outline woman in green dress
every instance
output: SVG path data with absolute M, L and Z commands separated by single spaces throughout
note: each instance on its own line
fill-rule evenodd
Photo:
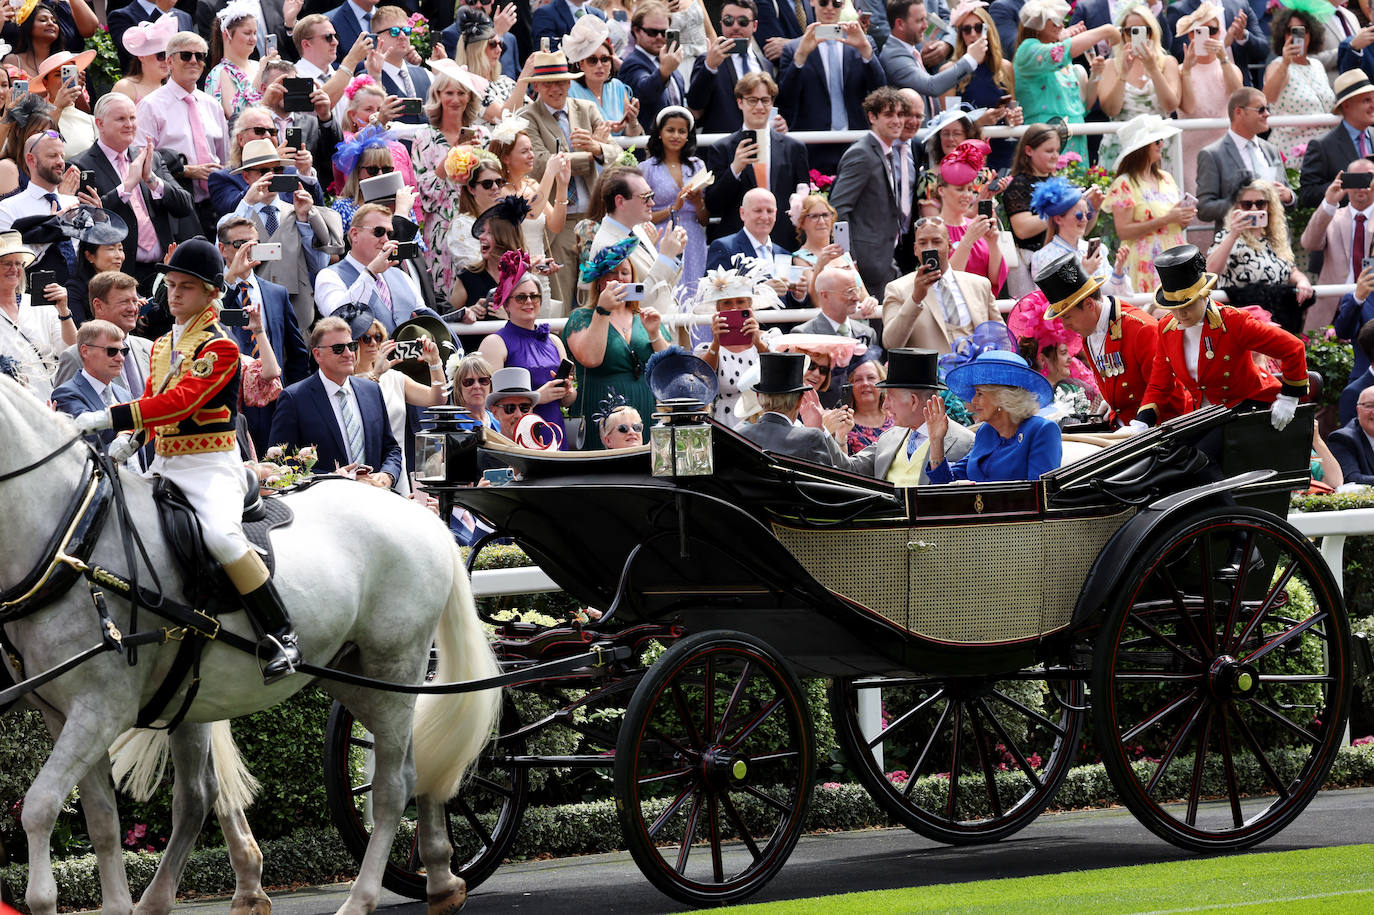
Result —
M 644 371 L 651 354 L 667 347 L 669 342 L 662 332 L 661 316 L 653 307 L 640 307 L 641 302 L 627 299 L 632 285 L 640 281 L 628 257 L 639 242 L 634 235 L 598 251 L 579 271 L 582 282 L 591 286 L 584 293 L 584 304 L 569 316 L 562 334 L 567 350 L 576 364 L 578 395 L 569 412 L 584 419 L 585 450 L 603 449 L 598 425 L 592 418 L 603 398 L 619 393 L 642 416 L 652 415 L 655 405 Z

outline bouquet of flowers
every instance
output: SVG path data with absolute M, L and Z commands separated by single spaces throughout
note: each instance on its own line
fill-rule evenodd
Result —
M 275 445 L 266 450 L 260 462 L 245 462 L 245 465 L 256 472 L 263 487 L 281 490 L 287 489 L 312 476 L 313 468 L 318 461 L 317 450 L 314 446 L 307 446 L 292 450 L 283 445 Z
M 434 36 L 430 29 L 427 18 L 416 12 L 409 17 L 407 25 L 410 29 L 410 43 L 424 61 L 429 59 L 434 41 Z
M 1112 174 L 1106 169 L 1097 165 L 1087 166 L 1080 154 L 1069 150 L 1059 157 L 1056 174 L 1065 178 L 1075 185 L 1084 188 L 1098 187 L 1105 192 L 1113 180 Z

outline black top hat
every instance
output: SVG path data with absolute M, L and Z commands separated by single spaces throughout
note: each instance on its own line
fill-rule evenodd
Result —
M 158 264 L 154 267 L 158 272 L 167 273 L 177 272 L 192 276 L 223 289 L 225 262 L 216 246 L 204 238 L 197 236 L 179 244 L 166 264 Z
M 1211 291 L 1217 285 L 1218 277 L 1206 271 L 1206 258 L 1195 245 L 1184 244 L 1170 248 L 1155 257 L 1154 266 L 1160 280 L 1160 287 L 1156 294 L 1156 302 L 1159 306 L 1172 309 L 1184 308 Z
M 1076 253 L 1066 252 L 1048 263 L 1033 279 L 1049 303 L 1044 316 L 1048 319 L 1055 319 L 1101 287 L 1105 280 L 1101 277 L 1086 275 Z
M 803 379 L 807 357 L 801 353 L 776 353 L 768 352 L 760 354 L 760 379 L 754 386 L 754 393 L 759 394 L 783 394 L 804 392 L 808 387 Z
M 945 386 L 938 379 L 938 363 L 939 353 L 930 349 L 898 348 L 889 351 L 888 375 L 886 380 L 878 383 L 876 387 L 883 388 L 939 390 Z

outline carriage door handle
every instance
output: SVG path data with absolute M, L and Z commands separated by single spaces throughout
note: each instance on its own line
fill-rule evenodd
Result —
M 936 545 L 922 540 L 907 541 L 907 549 L 912 552 L 921 553 L 926 553 L 935 548 Z

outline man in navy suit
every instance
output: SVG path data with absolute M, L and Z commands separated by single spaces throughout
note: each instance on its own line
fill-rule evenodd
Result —
M 312 350 L 320 371 L 283 391 L 277 401 L 269 438 L 272 443 L 294 448 L 315 445 L 321 472 L 330 472 L 336 468 L 365 466 L 370 469 L 357 478 L 380 487 L 393 488 L 402 470 L 402 452 L 392 433 L 380 387 L 375 382 L 354 376 L 358 345 L 347 322 L 333 316 L 319 320 L 311 334 Z
M 777 62 L 787 41 L 800 37 L 805 26 L 815 19 L 809 3 L 796 0 L 759 0 L 757 7 L 758 20 L 757 39 L 769 61 Z M 804 18 L 800 22 L 796 14 L 799 5 Z
M 776 83 L 764 73 L 749 73 L 736 82 L 734 103 L 742 115 L 743 127 L 709 147 L 704 154 L 705 163 L 715 176 L 715 181 L 705 189 L 705 200 L 711 213 L 720 215 L 718 222 L 708 229 L 711 238 L 717 238 L 737 232 L 741 226 L 736 210 L 737 204 L 747 190 L 760 186 L 772 191 L 775 199 L 787 200 L 798 185 L 809 182 L 809 149 L 800 142 L 770 129 L 769 116 L 777 91 Z M 784 212 L 772 229 L 772 239 L 790 250 L 798 243 L 795 230 L 788 215 Z M 743 130 L 753 130 L 756 139 L 745 143 Z
M 562 38 L 570 32 L 576 20 L 583 15 L 593 15 L 604 20 L 605 13 L 584 0 L 552 0 L 532 13 L 532 35 L 534 50 L 540 49 L 541 39 L 548 38 L 550 50 L 556 50 L 560 47 Z
M 247 219 L 228 219 L 218 230 L 218 247 L 226 262 L 225 284 L 229 291 L 225 298 L 226 307 L 257 309 L 262 314 L 262 325 L 273 354 L 281 366 L 283 388 L 306 379 L 310 372 L 309 352 L 286 287 L 258 277 L 254 270 L 260 263 L 249 258 L 249 252 L 258 239 L 257 229 Z M 261 454 L 273 443 L 268 440 L 275 408 L 274 403 L 261 407 L 244 405 L 241 410 L 257 453 Z M 224 328 L 235 340 L 243 354 L 256 355 L 261 345 L 256 335 L 246 326 Z
M 372 32 L 371 19 L 373 11 L 379 4 L 379 0 L 348 0 L 325 15 L 333 24 L 339 39 L 336 48 L 336 64 L 341 63 L 344 57 L 361 34 Z
M 749 73 L 758 72 L 774 77 L 774 67 L 753 41 L 758 25 L 756 0 L 727 0 L 721 11 L 719 32 L 720 36 L 694 64 L 686 99 L 702 133 L 730 133 L 740 129 L 742 122 L 741 112 L 735 98 L 734 88 L 738 80 Z M 739 39 L 746 39 L 749 43 L 745 53 L 735 53 L 734 44 Z
M 109 11 L 107 15 L 108 31 L 121 65 L 121 70 L 127 72 L 131 58 L 122 41 L 124 32 L 130 28 L 141 23 L 153 21 L 170 12 L 177 19 L 178 31 L 194 31 L 194 25 L 191 17 L 188 13 L 176 8 L 176 0 L 133 0 L 127 6 Z
M 617 77 L 629 86 L 640 102 L 639 120 L 646 131 L 651 130 L 659 110 L 672 105 L 684 105 L 686 98 L 686 86 L 678 70 L 682 62 L 683 54 L 680 44 L 667 45 L 666 35 L 670 22 L 668 7 L 656 0 L 648 0 L 637 5 L 631 21 L 632 34 L 636 47 L 625 56 Z
M 817 22 L 810 25 L 800 39 L 788 42 L 779 61 L 779 106 L 792 130 L 835 130 L 866 129 L 867 122 L 861 100 L 886 81 L 885 73 L 870 43 L 857 22 L 843 23 L 844 40 L 817 41 L 816 32 L 819 25 L 836 26 L 841 12 L 837 6 L 818 6 L 816 10 Z M 839 144 L 825 144 L 809 154 L 813 166 L 831 174 L 845 148 Z
M 712 242 L 707 251 L 707 269 L 737 267 L 736 257 L 752 258 L 763 264 L 766 272 L 773 277 L 767 283 L 780 297 L 784 307 L 806 307 L 807 299 L 804 284 L 789 285 L 787 276 L 779 274 L 775 266 L 775 259 L 781 256 L 790 259 L 790 250 L 772 242 L 769 237 L 775 221 L 777 209 L 773 195 L 767 190 L 753 188 L 745 193 L 739 209 L 739 217 L 742 223 L 741 231 Z
M 105 411 L 109 406 L 130 401 L 143 392 L 130 392 L 124 385 L 124 364 L 128 351 L 123 330 L 108 321 L 93 319 L 78 329 L 75 349 L 78 353 L 82 367 L 74 376 L 53 390 L 52 401 L 59 410 L 73 417 L 92 411 Z M 101 443 L 107 445 L 117 435 L 112 428 L 98 433 Z
M 1014 59 L 1019 22 L 1019 13 L 1026 0 L 993 0 L 988 9 L 989 14 L 993 21 L 998 33 L 1004 59 L 1009 60 Z
M 373 73 L 380 81 L 387 94 L 403 98 L 426 99 L 431 81 L 428 69 L 408 63 L 406 58 L 411 46 L 409 33 L 401 30 L 407 28 L 408 17 L 401 8 L 389 5 L 381 7 L 374 15 L 373 24 L 376 46 L 382 57 L 380 73 Z M 403 116 L 397 120 L 409 124 L 429 124 L 422 110 L 419 114 Z
M 1326 442 L 1341 467 L 1343 483 L 1374 484 L 1374 449 L 1371 445 L 1371 438 L 1374 434 L 1374 387 L 1366 387 L 1359 395 L 1356 406 L 1356 416 L 1345 425 L 1331 433 Z

